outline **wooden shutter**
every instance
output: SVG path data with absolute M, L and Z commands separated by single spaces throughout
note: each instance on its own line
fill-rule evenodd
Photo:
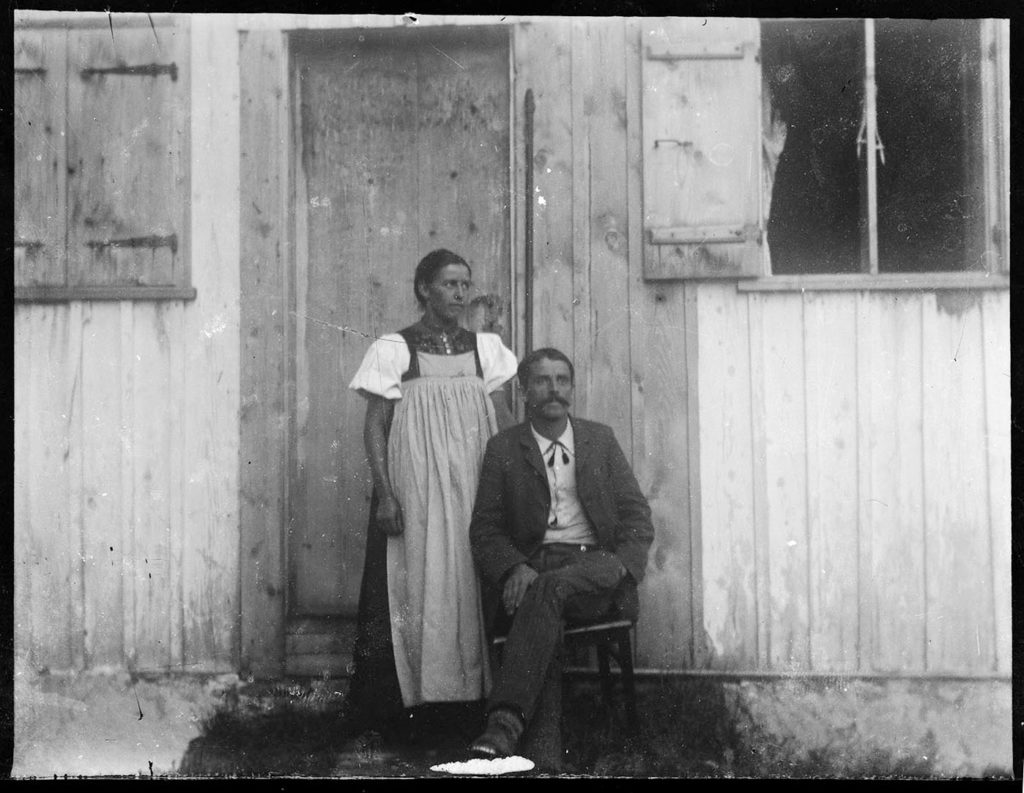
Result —
M 185 150 L 188 129 L 187 104 L 188 89 L 186 31 L 175 25 L 119 25 L 115 17 L 114 28 L 73 29 L 68 32 L 68 286 L 73 287 L 171 287 L 188 285 L 185 231 L 189 197 Z
M 65 192 L 66 162 L 64 113 L 65 31 L 58 29 L 16 30 L 14 34 L 14 210 L 15 218 L 14 261 L 14 282 L 16 286 L 59 286 L 65 283 L 64 259 L 65 231 Z
M 644 178 L 644 220 L 647 245 L 644 266 L 645 278 L 656 279 L 740 277 L 762 275 L 761 177 L 759 27 L 756 19 L 700 18 L 677 18 L 645 21 L 642 34 Z

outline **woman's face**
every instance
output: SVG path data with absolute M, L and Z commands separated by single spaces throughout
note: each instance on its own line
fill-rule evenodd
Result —
M 426 285 L 421 284 L 419 288 L 420 295 L 424 298 L 426 309 L 425 318 L 447 323 L 461 319 L 467 303 L 469 291 L 471 287 L 470 272 L 466 266 L 459 264 L 450 264 L 443 267 L 436 272 L 432 281 Z

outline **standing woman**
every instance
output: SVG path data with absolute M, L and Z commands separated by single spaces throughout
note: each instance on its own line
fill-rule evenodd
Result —
M 516 373 L 517 359 L 496 334 L 471 332 L 460 327 L 471 284 L 471 269 L 462 257 L 443 248 L 427 254 L 416 267 L 413 289 L 424 315 L 418 322 L 396 333 L 386 334 L 373 342 L 349 387 L 367 398 L 364 439 L 374 484 L 354 653 L 354 668 L 346 701 L 344 728 L 350 733 L 385 729 L 406 709 L 423 703 L 480 701 L 489 692 L 491 680 L 478 581 L 469 544 L 468 531 L 485 445 L 493 433 L 514 423 L 502 388 Z

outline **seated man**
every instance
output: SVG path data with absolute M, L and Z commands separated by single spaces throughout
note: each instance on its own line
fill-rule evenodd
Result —
M 610 427 L 568 415 L 575 380 L 572 362 L 560 351 L 544 347 L 525 356 L 518 369 L 528 420 L 492 437 L 487 446 L 470 529 L 472 552 L 484 583 L 485 594 L 498 597 L 509 627 L 502 664 L 488 700 L 486 729 L 468 748 L 477 758 L 514 755 L 523 733 L 537 711 L 549 674 L 561 674 L 561 633 L 564 620 L 593 620 L 614 614 L 623 592 L 632 596 L 635 611 L 636 584 L 642 579 L 653 535 L 650 508 Z

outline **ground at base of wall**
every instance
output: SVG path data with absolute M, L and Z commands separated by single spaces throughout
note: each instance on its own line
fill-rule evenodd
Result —
M 604 777 L 1003 778 L 1011 776 L 1010 684 L 835 681 L 722 682 L 713 680 L 645 679 L 638 682 L 640 729 L 634 736 L 627 730 L 619 698 L 612 709 L 605 706 L 595 680 L 566 678 L 561 775 Z M 234 676 L 145 679 L 122 673 L 68 676 L 16 674 L 14 777 L 92 776 L 235 777 L 436 777 L 430 766 L 460 758 L 481 723 L 480 706 L 447 706 L 419 711 L 413 728 L 388 739 L 371 734 L 348 739 L 336 730 L 346 681 L 325 679 L 245 684 Z

